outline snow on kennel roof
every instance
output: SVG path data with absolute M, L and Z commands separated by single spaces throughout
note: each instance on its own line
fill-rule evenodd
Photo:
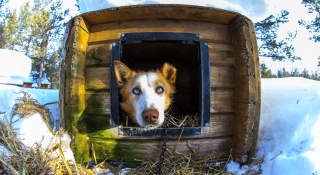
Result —
M 31 59 L 25 55 L 23 53 L 11 50 L 4 49 L 0 49 L 0 84 L 2 84 L 23 85 L 23 81 L 28 78 L 31 68 Z
M 255 22 L 260 21 L 266 18 L 270 14 L 269 9 L 269 5 L 267 0 L 214 0 L 216 1 L 208 0 L 199 0 L 195 1 L 185 0 L 177 0 L 173 2 L 172 0 L 114 0 L 80 0 L 79 3 L 81 12 L 83 13 L 102 9 L 107 8 L 123 6 L 137 5 L 148 4 L 181 4 L 201 6 L 211 7 L 223 9 L 237 12 L 248 17 Z

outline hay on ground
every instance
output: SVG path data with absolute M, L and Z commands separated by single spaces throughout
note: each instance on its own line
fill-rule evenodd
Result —
M 59 144 L 50 150 L 43 150 L 39 145 L 35 145 L 31 148 L 25 146 L 16 136 L 16 135 L 10 126 L 10 122 L 3 116 L 4 120 L 0 122 L 0 174 L 10 175 L 31 174 L 62 175 L 66 174 L 91 175 L 97 174 L 101 175 L 108 174 L 142 174 L 156 174 L 158 170 L 158 161 L 145 160 L 141 161 L 140 166 L 133 168 L 124 168 L 120 166 L 116 166 L 109 164 L 107 160 L 97 163 L 93 160 L 94 166 L 84 165 L 80 165 L 73 162 L 69 162 L 65 160 Z M 165 157 L 162 164 L 161 173 L 167 175 L 171 174 L 178 175 L 192 174 L 196 175 L 199 174 L 228 175 L 233 173 L 226 172 L 226 164 L 232 159 L 231 154 L 227 160 L 222 160 L 218 157 L 215 157 L 213 153 L 202 160 L 192 160 L 191 157 L 194 153 L 187 155 L 178 153 L 167 149 L 165 153 Z M 30 115 L 35 112 L 39 112 L 47 122 L 48 126 L 52 125 L 53 118 L 50 112 L 45 106 L 40 104 L 27 93 L 23 91 L 23 96 L 17 99 L 12 115 L 7 118 L 9 118 L 17 114 L 24 116 Z M 180 119 L 172 118 L 168 118 L 169 124 L 177 127 L 192 126 L 198 123 L 197 117 L 193 116 L 185 116 L 185 118 Z M 261 168 L 262 159 L 254 159 L 254 162 L 249 167 L 245 174 L 255 175 L 260 173 L 250 167 L 258 166 Z M 59 151 L 60 155 L 58 156 L 54 153 L 55 149 Z M 64 130 L 60 130 L 57 134 L 61 134 Z M 121 165 L 120 161 L 117 165 Z M 179 137 L 176 141 L 179 142 Z

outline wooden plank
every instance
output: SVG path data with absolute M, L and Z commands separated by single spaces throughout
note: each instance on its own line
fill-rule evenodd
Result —
M 210 101 L 211 105 L 210 107 L 210 111 L 212 114 L 217 113 L 227 113 L 234 112 L 234 100 L 235 102 L 234 95 L 234 90 L 232 89 L 211 89 L 210 96 Z
M 210 80 L 211 88 L 222 88 L 220 87 L 227 88 L 233 88 L 235 87 L 234 82 L 234 68 L 232 67 L 225 67 L 211 66 L 210 69 Z
M 94 135 L 96 137 L 110 138 L 114 138 L 118 137 L 118 130 L 116 126 L 116 133 L 113 135 L 110 134 L 110 131 L 114 131 L 115 130 L 110 127 L 112 127 L 110 123 L 110 115 L 103 115 L 88 113 L 86 113 L 83 117 L 83 122 L 84 122 L 82 126 L 85 127 L 86 133 L 87 133 L 89 138 L 92 133 L 96 133 L 92 135 Z M 104 134 L 107 133 L 109 134 Z M 97 134 L 98 133 L 100 134 Z
M 250 154 L 251 151 L 255 151 L 255 145 L 256 145 L 259 126 L 260 110 L 260 104 L 252 104 L 236 103 L 235 106 L 235 111 L 237 111 L 235 119 L 235 122 L 233 138 L 233 149 L 235 150 L 233 153 L 234 159 L 240 162 L 241 161 L 252 161 L 250 156 L 254 156 Z
M 233 38 L 235 49 L 235 82 L 237 87 L 236 92 L 237 99 L 236 102 L 249 103 L 260 99 L 260 94 L 258 93 L 260 85 L 260 65 L 259 61 L 257 44 L 254 29 L 254 28 L 249 25 L 253 23 L 247 19 L 246 20 L 245 25 L 239 28 L 235 31 L 236 35 Z M 244 25 L 240 21 L 238 25 Z M 242 92 L 247 92 L 246 94 Z
M 200 136 L 190 137 L 183 137 L 183 139 L 205 138 L 222 137 L 232 136 L 234 127 L 234 114 L 232 113 L 223 113 L 221 114 L 211 114 L 210 123 L 210 127 L 203 127 L 201 130 L 201 138 Z M 117 129 L 115 134 L 114 128 L 110 128 L 110 115 L 98 114 L 91 113 L 86 115 L 85 114 L 85 118 L 87 130 L 94 131 L 99 133 L 98 135 L 106 139 L 116 138 L 129 139 L 140 139 L 143 137 L 123 137 L 119 135 L 118 131 Z M 89 134 L 90 137 L 98 137 L 94 134 Z M 152 137 L 146 137 L 143 139 L 155 139 Z M 105 133 L 113 133 L 112 135 L 110 134 L 102 134 Z M 98 128 L 100 128 L 100 132 L 99 130 Z
M 257 136 L 259 127 L 261 90 L 260 89 L 260 69 L 257 45 L 255 36 L 254 27 L 251 21 L 245 17 L 239 16 L 233 23 L 231 26 L 231 30 L 233 33 L 232 41 L 234 46 L 235 68 L 235 127 L 233 137 L 233 153 L 232 153 L 234 160 L 240 163 L 244 163 L 251 160 L 254 153 L 257 140 Z
M 210 65 L 213 66 L 218 67 L 216 66 L 233 67 L 234 65 L 234 61 L 235 61 L 233 56 L 233 52 L 225 51 L 211 51 L 209 52 L 210 60 Z
M 234 65 L 234 56 L 233 49 L 232 45 L 228 44 L 211 43 L 210 42 L 208 46 L 209 48 L 209 52 L 210 62 L 211 66 L 216 66 L 233 67 Z M 89 45 L 88 47 L 86 61 L 86 65 L 89 66 L 109 66 L 110 64 L 110 58 L 112 43 L 107 43 L 105 44 L 99 44 Z
M 233 46 L 230 42 L 230 44 L 218 43 L 208 43 L 208 47 L 210 51 L 224 51 L 233 52 L 234 50 Z
M 234 124 L 234 114 L 232 113 L 227 113 L 223 114 L 211 114 L 210 121 L 210 127 L 204 127 L 201 129 L 202 133 L 201 134 L 201 138 L 210 137 L 217 137 L 232 136 L 233 132 Z
M 86 71 L 85 79 L 86 79 L 85 85 L 85 89 L 88 90 L 109 90 L 110 86 L 110 68 L 108 67 L 94 67 L 90 68 L 87 68 Z
M 126 139 L 109 139 L 93 138 L 89 138 L 89 143 L 94 146 L 95 154 L 98 160 L 104 160 L 107 156 L 108 160 L 120 160 L 128 162 L 136 162 L 140 160 L 158 160 L 161 152 L 161 148 L 163 143 L 163 139 L 147 139 L 149 140 L 133 139 L 128 140 Z M 219 138 L 191 139 L 183 139 L 178 142 L 176 138 L 167 140 L 167 149 L 172 152 L 175 148 L 176 153 L 190 155 L 193 160 L 199 160 L 203 159 L 209 155 L 213 155 L 218 158 L 227 158 L 231 149 L 232 139 L 231 137 L 217 137 Z M 195 155 L 186 144 L 189 143 L 196 153 Z
M 86 65 L 89 66 L 110 66 L 110 60 L 111 50 L 112 44 L 110 43 L 106 44 L 90 45 L 89 45 L 87 50 Z
M 83 18 L 78 16 L 78 17 L 73 18 L 69 23 L 71 30 L 65 44 L 67 45 L 65 47 L 70 49 L 74 49 L 81 53 L 83 53 L 85 54 L 87 49 L 88 43 L 89 32 L 88 31 L 89 26 L 86 25 L 88 25 L 83 19 Z
M 86 107 L 86 113 L 94 114 L 99 115 L 110 115 L 110 94 L 108 91 L 98 92 L 93 92 L 87 91 L 85 95 Z
M 67 53 L 65 60 L 66 68 L 65 72 L 68 77 L 73 77 L 83 79 L 85 78 L 84 72 L 85 68 L 85 54 L 81 53 L 74 49 L 70 49 Z
M 233 46 L 229 44 L 210 43 L 208 43 L 208 44 L 209 51 L 210 65 L 213 66 L 221 66 L 230 67 L 234 67 L 234 61 L 235 63 L 234 56 Z
M 149 19 L 165 19 L 186 20 L 190 20 L 205 21 L 209 22 L 227 24 L 231 22 L 235 18 L 239 15 L 238 13 L 214 8 L 197 6 L 185 5 L 170 5 L 159 4 L 155 5 L 149 5 L 127 6 L 123 7 L 111 8 L 93 12 L 89 12 L 81 15 L 83 17 L 91 24 L 99 24 L 103 23 L 124 21 L 142 19 L 144 20 Z
M 201 41 L 209 42 L 224 43 L 231 43 L 231 39 L 228 25 L 217 24 L 211 23 L 192 21 L 182 21 L 168 20 L 162 19 L 164 20 L 146 20 L 132 21 L 128 21 L 109 23 L 91 26 L 90 30 L 89 43 L 101 43 L 119 41 L 121 33 L 140 32 L 178 32 L 195 33 L 200 35 Z
M 60 91 L 64 91 L 60 97 L 62 98 L 60 108 L 63 108 L 62 113 L 61 124 L 69 133 L 73 139 L 72 149 L 74 153 L 77 162 L 84 161 L 88 161 L 89 156 L 88 151 L 85 126 L 82 119 L 83 119 L 85 107 L 84 95 L 85 89 L 84 87 L 85 79 L 84 73 L 85 69 L 85 57 L 88 44 L 88 27 L 85 21 L 81 17 L 77 17 L 69 22 L 68 28 L 71 29 L 65 42 L 64 49 L 65 52 L 62 61 L 62 66 L 65 70 L 61 71 L 64 75 L 61 76 L 63 82 L 60 87 Z

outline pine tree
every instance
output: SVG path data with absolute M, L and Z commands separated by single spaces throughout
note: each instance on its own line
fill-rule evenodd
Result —
M 261 63 L 263 64 L 260 64 L 261 76 L 261 78 L 271 78 L 272 76 L 271 69 L 268 68 L 265 63 Z
M 308 78 L 310 78 L 310 76 L 307 69 L 304 69 L 301 73 L 301 77 Z
M 315 19 L 311 21 L 299 20 L 299 24 L 303 26 L 313 34 L 312 38 L 309 38 L 316 42 L 320 42 L 320 34 L 319 36 L 320 30 L 320 0 L 302 0 L 302 4 L 303 4 L 308 8 L 308 12 L 310 13 L 314 13 L 316 14 Z
M 9 1 L 10 0 L 0 0 L 0 18 L 6 17 L 5 16 L 8 11 L 8 9 L 7 5 Z
M 0 43 L 1 48 L 5 48 L 13 50 L 15 50 L 15 45 L 18 44 L 17 37 L 18 39 L 17 35 L 21 32 L 19 31 L 20 25 L 19 21 L 18 23 L 17 11 L 15 9 L 11 14 L 11 12 L 6 15 L 5 20 L 3 24 L 4 26 L 2 27 L 1 34 L 1 45 Z
M 299 69 L 298 68 L 294 68 L 294 69 L 291 74 L 291 76 L 295 77 L 299 77 L 300 73 L 299 74 Z
M 5 40 L 4 37 L 4 31 L 3 29 L 5 25 L 6 14 L 8 13 L 8 7 L 6 7 L 6 6 L 8 2 L 8 0 L 0 0 L 0 47 L 1 49 Z
M 288 22 L 288 18 L 289 12 L 285 10 L 283 10 L 279 15 L 275 16 L 272 15 L 260 22 L 258 22 L 254 24 L 256 31 L 257 38 L 260 43 L 258 50 L 259 52 L 259 56 L 272 58 L 274 60 L 282 61 L 287 59 L 291 61 L 293 61 L 301 59 L 301 58 L 294 55 L 294 47 L 287 42 L 290 42 L 297 36 L 290 33 L 288 33 L 288 37 L 284 40 L 282 40 L 278 41 L 278 39 L 277 32 L 280 26 L 280 24 L 283 24 Z
M 24 53 L 32 59 L 32 70 L 39 70 L 39 80 L 41 80 L 44 69 L 50 70 L 47 74 L 48 79 L 57 81 L 57 72 L 58 67 L 56 66 L 59 55 L 59 50 L 64 32 L 65 25 L 64 20 L 70 10 L 62 10 L 62 0 L 34 0 L 31 7 L 29 2 L 25 3 L 20 9 L 19 14 L 15 10 L 6 18 L 7 22 L 4 26 L 2 35 L 5 42 L 0 46 L 3 48 L 13 49 Z M 46 64 L 54 65 L 49 68 Z
M 76 0 L 76 2 L 75 6 L 76 6 L 79 13 L 81 13 L 79 1 L 80 0 Z

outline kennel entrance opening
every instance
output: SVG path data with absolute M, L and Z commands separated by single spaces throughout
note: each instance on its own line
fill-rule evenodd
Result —
M 164 62 L 168 62 L 177 68 L 176 89 L 170 111 L 166 118 L 176 121 L 183 121 L 182 123 L 172 124 L 168 131 L 168 136 L 179 136 L 184 126 L 182 136 L 192 136 L 201 135 L 201 127 L 209 127 L 210 123 L 210 67 L 208 49 L 207 43 L 200 41 L 199 35 L 191 33 L 154 32 L 144 32 L 142 33 L 125 33 L 121 35 L 120 41 L 113 43 L 111 59 L 111 82 L 110 86 L 111 102 L 111 124 L 119 126 L 119 133 L 125 136 L 161 136 L 163 128 L 159 128 L 151 131 L 146 131 L 141 128 L 128 123 L 126 115 L 121 109 L 119 105 L 121 98 L 114 75 L 113 64 L 114 60 L 120 60 L 133 70 L 140 70 L 144 71 L 151 70 L 155 70 L 161 67 Z

